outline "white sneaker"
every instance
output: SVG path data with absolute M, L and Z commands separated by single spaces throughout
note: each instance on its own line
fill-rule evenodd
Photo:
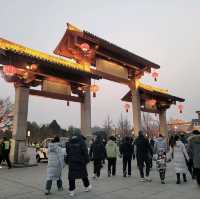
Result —
M 145 179 L 147 182 L 151 182 L 152 180 L 149 176 L 147 177 L 145 177 Z
M 140 182 L 145 182 L 145 178 L 140 178 Z
M 86 187 L 84 191 L 86 192 L 90 192 L 92 188 L 92 187 L 91 183 L 88 187 Z
M 76 194 L 75 193 L 74 191 L 69 191 L 69 196 L 72 197 Z

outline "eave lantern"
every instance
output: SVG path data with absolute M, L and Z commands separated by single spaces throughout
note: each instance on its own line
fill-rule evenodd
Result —
M 156 80 L 157 82 L 159 74 L 155 69 L 152 73 L 152 78 L 153 76 L 155 82 Z
M 156 105 L 157 101 L 154 99 L 149 99 L 147 102 L 150 107 L 154 107 Z
M 81 50 L 85 53 L 87 53 L 90 49 L 90 48 L 89 44 L 85 43 L 82 43 L 80 46 Z
M 3 73 L 8 76 L 14 76 L 17 72 L 17 68 L 15 66 L 11 65 L 4 65 L 3 68 Z
M 130 105 L 127 103 L 125 103 L 124 106 L 125 112 L 126 110 L 127 114 L 130 108 Z
M 185 107 L 181 104 L 179 104 L 178 107 L 179 113 L 183 113 L 183 108 Z
M 100 90 L 98 89 L 100 89 L 98 85 L 94 84 L 90 86 L 90 90 L 93 94 L 93 97 L 96 97 L 96 92 Z

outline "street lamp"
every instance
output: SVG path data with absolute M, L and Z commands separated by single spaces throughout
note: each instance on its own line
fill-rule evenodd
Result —
M 175 134 L 176 132 L 178 127 L 175 125 L 174 128 L 175 130 Z
M 29 140 L 31 133 L 31 131 L 29 129 L 27 132 L 28 145 L 29 147 Z

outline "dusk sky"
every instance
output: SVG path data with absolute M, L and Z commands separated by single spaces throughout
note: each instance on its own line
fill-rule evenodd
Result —
M 81 29 L 87 30 L 101 37 L 133 52 L 154 62 L 161 66 L 159 80 L 158 82 L 154 82 L 152 77 L 146 75 L 142 78 L 142 82 L 168 89 L 170 93 L 186 99 L 184 106 L 184 114 L 179 114 L 175 105 L 167 112 L 168 118 L 172 117 L 181 119 L 190 120 L 196 116 L 195 111 L 200 109 L 200 96 L 198 87 L 200 82 L 200 27 L 199 23 L 200 15 L 200 0 L 126 0 L 122 1 L 112 0 L 103 0 L 99 1 L 91 0 L 78 1 L 74 0 L 9 0 L 0 0 L 0 37 L 29 47 L 49 53 L 52 53 L 64 33 L 66 29 L 66 23 L 69 22 L 77 26 Z M 64 127 L 71 125 L 80 126 L 80 105 L 72 102 L 68 108 L 66 102 L 36 97 L 30 97 L 29 104 L 29 111 L 28 120 L 40 123 L 47 123 L 55 119 Z M 125 113 L 122 102 L 120 100 L 123 95 L 128 91 L 128 87 L 105 80 L 101 80 L 96 83 L 101 87 L 96 98 L 92 98 L 92 125 L 102 125 L 106 116 L 109 114 L 115 123 L 119 119 L 121 112 L 132 121 L 132 112 Z M 14 102 L 14 87 L 0 78 L 0 98 L 7 98 L 9 95 Z

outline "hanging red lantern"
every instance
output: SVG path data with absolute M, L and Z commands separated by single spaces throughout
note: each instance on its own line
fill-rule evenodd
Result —
M 154 70 L 152 73 L 152 77 L 154 78 L 154 81 L 157 81 L 159 74 L 158 72 Z
M 3 68 L 3 73 L 8 76 L 12 76 L 16 74 L 17 72 L 17 68 L 11 65 L 4 65 Z
M 157 101 L 155 99 L 151 99 L 147 101 L 147 102 L 150 107 L 154 107 L 156 105 Z
M 94 84 L 90 86 L 90 90 L 93 94 L 93 97 L 96 97 L 96 92 L 99 91 L 99 86 L 95 84 Z
M 85 43 L 84 43 L 80 45 L 81 50 L 85 53 L 89 51 L 90 49 L 90 48 L 89 44 Z
M 179 104 L 178 107 L 179 113 L 183 113 L 183 108 L 185 107 L 181 104 Z
M 130 105 L 127 103 L 125 104 L 124 105 L 125 110 L 128 114 L 129 108 L 130 110 Z

